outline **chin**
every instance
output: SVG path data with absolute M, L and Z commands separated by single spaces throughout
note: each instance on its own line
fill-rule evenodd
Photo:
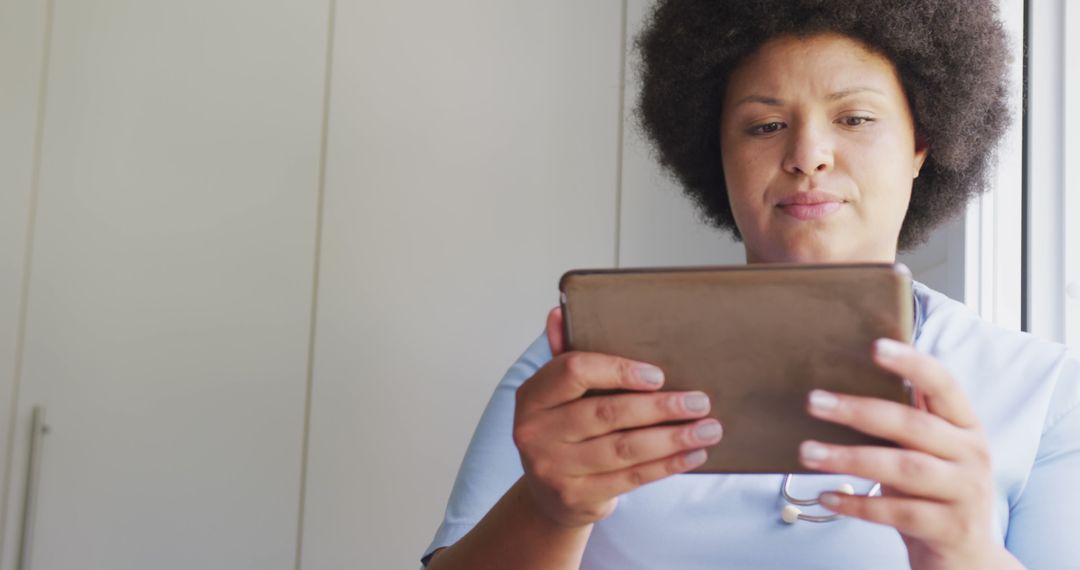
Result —
M 894 263 L 896 259 L 895 252 L 891 255 L 868 255 L 864 253 L 830 250 L 814 249 L 816 250 L 800 249 L 772 253 L 767 255 L 755 254 L 747 250 L 747 264 L 760 263 L 816 264 L 839 263 Z
M 759 250 L 752 250 L 747 246 L 747 263 L 788 263 L 797 264 L 836 263 L 856 261 L 856 256 L 850 252 L 842 251 L 827 244 L 813 244 L 800 243 L 791 246 L 767 249 L 763 251 Z

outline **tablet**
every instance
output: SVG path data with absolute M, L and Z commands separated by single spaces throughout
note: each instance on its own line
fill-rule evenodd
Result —
M 917 397 L 909 383 L 872 363 L 872 344 L 880 336 L 911 343 L 914 316 L 910 272 L 903 264 L 769 264 L 730 266 L 569 271 L 559 280 L 567 350 L 606 353 L 657 365 L 665 372 L 664 390 L 699 390 L 709 395 L 712 405 L 710 414 L 723 424 L 724 438 L 709 450 L 708 460 L 694 473 L 811 473 L 798 462 L 799 443 L 810 438 L 830 443 L 896 446 L 891 442 L 813 418 L 804 410 L 808 393 L 814 389 L 868 396 L 914 405 Z

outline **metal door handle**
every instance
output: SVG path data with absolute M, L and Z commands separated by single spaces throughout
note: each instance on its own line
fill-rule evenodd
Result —
M 16 569 L 21 570 L 29 570 L 33 533 L 33 527 L 40 471 L 40 467 L 44 435 L 48 433 L 48 427 L 45 422 L 45 408 L 41 406 L 34 406 L 32 413 L 32 424 L 26 482 L 26 489 L 24 498 L 18 559 Z

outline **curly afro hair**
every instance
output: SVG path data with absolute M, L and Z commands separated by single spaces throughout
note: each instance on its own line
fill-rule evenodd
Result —
M 898 249 L 907 251 L 925 241 L 933 228 L 961 212 L 969 199 L 985 189 L 992 164 L 993 150 L 1009 124 L 1006 33 L 998 19 L 997 0 L 658 0 L 636 41 L 642 85 L 636 110 L 639 126 L 652 143 L 659 162 L 674 176 L 711 224 L 742 240 L 730 207 L 721 161 L 719 130 L 721 107 L 730 73 L 746 57 L 771 38 L 784 35 L 803 37 L 821 33 L 838 33 L 858 40 L 871 50 L 888 58 L 896 67 L 913 112 L 917 136 L 929 144 L 930 152 L 917 180 L 899 237 Z

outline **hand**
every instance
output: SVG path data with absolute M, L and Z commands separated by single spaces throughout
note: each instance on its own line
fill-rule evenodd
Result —
M 1017 562 L 994 539 L 991 531 L 994 488 L 989 447 L 980 423 L 963 391 L 944 366 L 933 357 L 919 353 L 912 346 L 882 338 L 875 344 L 874 359 L 879 366 L 907 379 L 926 396 L 927 411 L 879 399 L 815 391 L 810 394 L 807 408 L 813 416 L 896 442 L 901 448 L 828 445 L 811 441 L 804 442 L 801 449 L 803 465 L 819 471 L 849 474 L 882 483 L 882 497 L 849 496 L 838 493 L 825 493 L 820 496 L 821 504 L 834 512 L 897 528 L 907 547 L 912 568 L 992 568 Z
M 517 392 L 513 437 L 520 454 L 530 495 L 541 512 L 560 526 L 573 527 L 589 525 L 608 516 L 615 508 L 618 496 L 649 482 L 692 469 L 705 461 L 705 447 L 720 441 L 720 424 L 714 419 L 704 418 L 709 410 L 708 396 L 699 392 L 655 392 L 663 385 L 663 372 L 654 366 L 599 353 L 564 352 L 561 309 L 556 308 L 548 315 L 547 332 L 554 358 L 521 386 Z M 589 389 L 621 389 L 636 392 L 583 397 Z M 656 426 L 663 422 L 695 420 L 699 421 L 677 425 Z

